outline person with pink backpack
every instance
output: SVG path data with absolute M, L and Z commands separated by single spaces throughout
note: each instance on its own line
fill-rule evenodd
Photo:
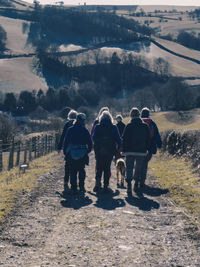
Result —
M 158 128 L 156 124 L 150 117 L 150 110 L 146 107 L 142 109 L 141 113 L 141 117 L 144 122 L 149 126 L 150 132 L 150 144 L 149 146 L 148 153 L 143 162 L 142 169 L 142 175 L 141 180 L 140 187 L 143 187 L 145 184 L 145 182 L 147 174 L 148 164 L 152 157 L 152 155 L 157 153 L 157 149 L 162 147 L 162 142 Z

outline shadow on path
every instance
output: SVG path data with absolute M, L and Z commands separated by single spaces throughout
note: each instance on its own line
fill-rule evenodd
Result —
M 142 187 L 142 191 L 141 189 L 142 193 L 143 193 L 150 196 L 159 196 L 163 194 L 167 194 L 169 191 L 169 189 L 163 189 L 156 187 L 151 187 L 147 185 L 145 185 L 143 189 Z
M 70 193 L 66 194 L 60 194 L 59 192 L 55 192 L 60 195 L 60 197 L 64 198 L 65 199 L 60 201 L 60 202 L 63 207 L 68 208 L 74 208 L 72 209 L 76 210 L 89 205 L 92 204 L 93 201 L 87 196 L 84 195 L 86 194 L 80 194 L 74 195 Z
M 125 202 L 124 200 L 120 198 L 116 198 L 116 199 L 113 197 L 119 196 L 120 193 L 119 190 L 116 190 L 115 192 L 111 190 L 110 192 L 103 192 L 103 191 L 99 193 L 95 194 L 91 192 L 88 192 L 92 195 L 98 198 L 94 206 L 107 210 L 113 210 L 117 208 L 125 206 Z
M 159 209 L 160 205 L 159 203 L 153 200 L 143 196 L 144 195 L 140 192 L 136 193 L 137 197 L 133 196 L 126 197 L 125 199 L 127 202 L 128 203 L 133 206 L 137 207 L 141 210 L 146 211 L 151 211 L 151 209 Z

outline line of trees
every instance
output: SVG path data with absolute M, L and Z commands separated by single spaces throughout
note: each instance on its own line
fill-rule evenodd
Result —
M 85 112 L 90 116 L 91 110 L 95 110 L 100 105 L 108 105 L 117 111 L 121 111 L 125 109 L 130 109 L 134 104 L 140 108 L 147 106 L 152 109 L 167 110 L 173 110 L 177 111 L 182 110 L 188 110 L 192 108 L 200 107 L 199 96 L 194 90 L 184 83 L 182 83 L 179 79 L 171 78 L 165 83 L 155 83 L 150 86 L 147 86 L 142 89 L 127 92 L 126 90 L 124 95 L 113 97 L 107 94 L 106 89 L 109 89 L 108 85 L 103 81 L 98 83 L 89 81 L 82 83 L 73 82 L 70 86 L 64 86 L 58 89 L 55 89 L 51 87 L 45 92 L 40 89 L 38 92 L 32 91 L 34 92 L 23 91 L 18 96 L 12 93 L 6 93 L 1 104 L 1 109 L 5 111 L 10 112 L 15 116 L 28 115 L 34 119 L 43 120 L 47 119 L 49 113 L 59 111 L 59 112 L 67 107 L 73 108 Z
M 87 45 L 93 43 L 101 43 L 107 41 L 135 41 L 141 39 L 141 36 L 150 36 L 154 30 L 136 21 L 127 19 L 114 13 L 109 13 L 101 11 L 90 11 L 73 8 L 67 8 L 55 6 L 49 6 L 41 7 L 35 0 L 35 6 L 33 14 L 34 22 L 31 23 L 29 33 L 28 42 L 33 44 L 36 47 L 40 46 L 42 41 L 45 45 L 47 49 L 54 44 L 58 45 L 68 43 L 84 43 Z
M 200 50 L 200 33 L 197 37 L 196 34 L 193 32 L 190 33 L 186 31 L 181 31 L 178 35 L 176 41 L 184 46 L 185 46 L 192 49 L 199 50 Z
M 9 7 L 13 6 L 13 3 L 11 1 L 7 0 L 1 0 L 1 1 L 0 5 L 4 7 Z
M 0 25 L 0 54 L 4 52 L 6 49 L 7 34 L 3 27 Z

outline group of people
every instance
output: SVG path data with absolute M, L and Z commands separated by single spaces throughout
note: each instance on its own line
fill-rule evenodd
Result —
M 93 189 L 94 192 L 99 192 L 102 187 L 102 175 L 103 177 L 103 187 L 105 191 L 110 191 L 109 182 L 111 175 L 111 165 L 113 158 L 117 159 L 121 157 L 125 157 L 126 165 L 126 172 L 127 192 L 128 196 L 132 194 L 132 180 L 134 180 L 134 191 L 136 191 L 140 188 L 144 187 L 147 174 L 148 163 L 152 156 L 157 152 L 157 148 L 161 148 L 162 144 L 161 138 L 156 124 L 150 117 L 150 112 L 148 108 L 143 108 L 141 112 L 134 106 L 130 112 L 131 121 L 126 125 L 123 123 L 121 114 L 116 116 L 116 124 L 114 124 L 113 119 L 108 107 L 103 107 L 100 111 L 92 127 L 91 132 L 89 132 L 85 125 L 86 117 L 85 113 L 78 113 L 72 109 L 68 115 L 68 120 L 65 125 L 58 146 L 59 153 L 62 149 L 65 156 L 64 193 L 69 189 L 69 181 L 70 181 L 72 193 L 76 194 L 78 186 L 77 181 L 78 179 L 80 192 L 85 193 L 85 177 L 86 179 L 85 165 L 89 165 L 89 153 L 94 149 L 96 162 L 95 171 L 95 185 Z

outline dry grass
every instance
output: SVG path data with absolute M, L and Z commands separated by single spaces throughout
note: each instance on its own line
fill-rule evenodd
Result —
M 165 47 L 169 49 L 178 54 L 182 54 L 182 55 L 190 57 L 195 59 L 200 60 L 200 55 L 199 51 L 191 49 L 190 49 L 179 44 L 171 41 L 160 39 L 162 38 L 155 38 L 157 37 L 153 38 L 159 43 Z M 198 29 L 200 25 L 199 23 L 198 27 Z
M 9 152 L 4 152 L 3 155 L 3 171 L 7 171 L 9 162 Z M 25 152 L 21 151 L 20 156 L 20 162 L 22 163 L 24 160 L 24 153 Z M 17 155 L 16 151 L 14 154 L 13 165 L 15 166 Z M 28 158 L 28 152 L 27 154 L 27 160 Z M 33 154 L 32 152 L 32 156 L 33 158 Z
M 185 159 L 181 158 L 177 158 L 171 157 L 165 154 L 158 154 L 153 159 L 150 164 L 151 171 L 158 180 L 162 187 L 170 189 L 171 196 L 174 202 L 184 208 L 187 214 L 191 216 L 196 222 L 200 223 L 200 178 L 191 167 L 191 163 Z
M 188 116 L 194 116 L 190 118 L 192 119 L 186 120 L 182 120 L 177 114 L 177 112 L 160 112 L 152 114 L 152 118 L 156 123 L 157 124 L 160 131 L 163 131 L 171 129 L 176 130 L 197 130 L 199 129 L 200 121 L 200 115 L 199 110 L 193 110 L 189 112 L 188 111 Z
M 58 164 L 59 163 L 55 162 L 55 158 L 53 157 L 54 153 L 48 155 L 35 160 L 34 161 L 30 163 L 30 169 L 26 171 L 27 172 L 23 174 L 19 174 L 19 172 L 18 168 L 14 168 L 14 169 L 10 171 L 6 171 L 0 174 L 0 221 L 1 223 L 4 219 L 4 218 L 11 210 L 14 207 L 16 198 L 19 193 L 25 191 L 25 192 L 29 191 L 36 185 L 37 181 L 38 178 L 44 174 L 52 171 Z

